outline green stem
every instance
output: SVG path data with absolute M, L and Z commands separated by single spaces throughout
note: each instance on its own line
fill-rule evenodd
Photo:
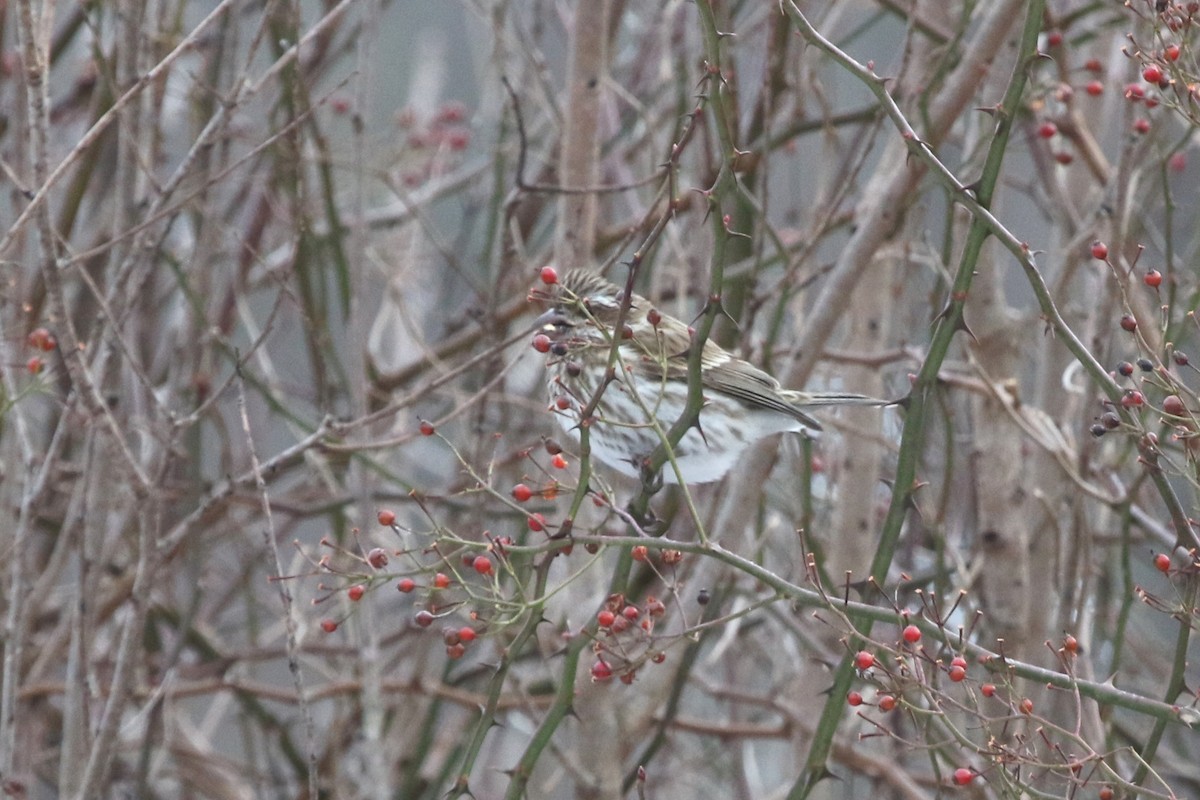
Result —
M 870 569 L 873 585 L 884 585 L 905 520 L 918 487 L 917 468 L 925 442 L 924 431 L 929 405 L 937 390 L 939 372 L 956 333 L 963 329 L 963 311 L 984 241 L 995 231 L 980 212 L 974 214 L 947 306 L 938 319 L 927 356 L 913 386 L 902 434 L 893 494 L 878 547 Z M 994 110 L 997 124 L 971 209 L 985 211 L 991 203 L 1008 142 L 1015 110 L 1019 107 L 1027 80 L 1027 68 L 1036 51 L 1044 4 L 1043 0 L 1034 0 L 1029 4 L 1016 64 L 1002 103 Z M 852 654 L 857 648 L 852 641 L 836 674 L 803 771 L 788 796 L 790 800 L 808 797 L 814 786 L 828 774 L 827 764 L 838 725 L 846 707 L 844 700 L 855 676 Z M 794 4 L 788 3 L 784 9 L 808 40 L 847 65 L 867 83 L 897 123 L 915 155 L 937 161 L 909 125 L 879 79 L 864 70 L 820 36 Z M 858 613 L 848 615 L 854 628 L 869 635 L 871 621 Z M 955 196 L 970 196 L 964 191 Z

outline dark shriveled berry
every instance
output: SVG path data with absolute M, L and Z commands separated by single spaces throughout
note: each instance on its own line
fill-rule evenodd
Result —
M 1101 416 L 1100 421 L 1107 429 L 1116 429 L 1120 424 L 1120 417 L 1114 412 L 1109 411 Z
M 1117 372 L 1121 375 L 1127 377 L 1131 376 L 1133 374 L 1134 368 L 1130 362 L 1122 361 L 1117 366 Z
M 1092 425 L 1090 428 L 1091 435 L 1098 438 L 1104 435 L 1108 429 L 1103 425 L 1098 423 Z
M 1148 358 L 1139 358 L 1136 363 L 1139 369 L 1140 369 L 1144 372 L 1149 372 L 1153 371 L 1154 365 Z

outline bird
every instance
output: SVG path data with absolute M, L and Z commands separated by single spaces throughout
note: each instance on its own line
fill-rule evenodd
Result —
M 551 305 L 537 320 L 533 346 L 547 355 L 547 386 L 551 407 L 562 428 L 578 439 L 581 425 L 587 425 L 591 456 L 621 473 L 639 479 L 647 459 L 664 440 L 665 433 L 684 412 L 688 390 L 688 361 L 694 333 L 686 323 L 656 309 L 648 299 L 632 293 L 620 332 L 615 331 L 625 291 L 592 269 L 575 268 L 559 277 L 554 270 L 541 272 L 547 289 L 533 293 Z M 711 341 L 704 342 L 700 371 L 703 402 L 697 424 L 687 431 L 673 450 L 661 476 L 666 483 L 704 484 L 722 479 L 750 445 L 767 436 L 788 431 L 821 431 L 821 424 L 807 412 L 815 408 L 844 405 L 881 406 L 889 402 L 859 394 L 842 392 L 808 392 L 783 388 L 776 378 Z M 584 420 L 580 416 L 603 384 L 604 388 L 590 419 Z M 612 379 L 606 382 L 614 340 L 618 341 Z

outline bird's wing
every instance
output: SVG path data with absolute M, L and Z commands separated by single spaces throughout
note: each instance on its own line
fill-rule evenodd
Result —
M 736 358 L 717 345 L 707 342 L 701 362 L 703 387 L 737 398 L 751 408 L 777 411 L 795 418 L 806 426 L 818 430 L 822 429 L 818 422 L 784 397 L 779 383 L 774 377 L 746 361 Z M 636 359 L 634 369 L 655 379 L 686 382 L 688 378 L 687 332 L 672 337 L 673 330 L 660 331 L 656 345 L 649 347 L 641 342 L 642 356 Z

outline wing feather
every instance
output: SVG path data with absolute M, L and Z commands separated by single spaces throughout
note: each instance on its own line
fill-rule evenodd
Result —
M 772 410 L 791 416 L 810 428 L 821 430 L 821 424 L 785 398 L 779 383 L 773 376 L 743 360 L 735 358 L 718 346 L 710 342 L 705 347 L 702 359 L 702 386 L 738 399 L 752 409 Z M 638 342 L 642 355 L 636 359 L 635 369 L 643 374 L 658 380 L 687 382 L 688 338 L 686 330 L 676 331 L 661 326 L 654 343 Z

